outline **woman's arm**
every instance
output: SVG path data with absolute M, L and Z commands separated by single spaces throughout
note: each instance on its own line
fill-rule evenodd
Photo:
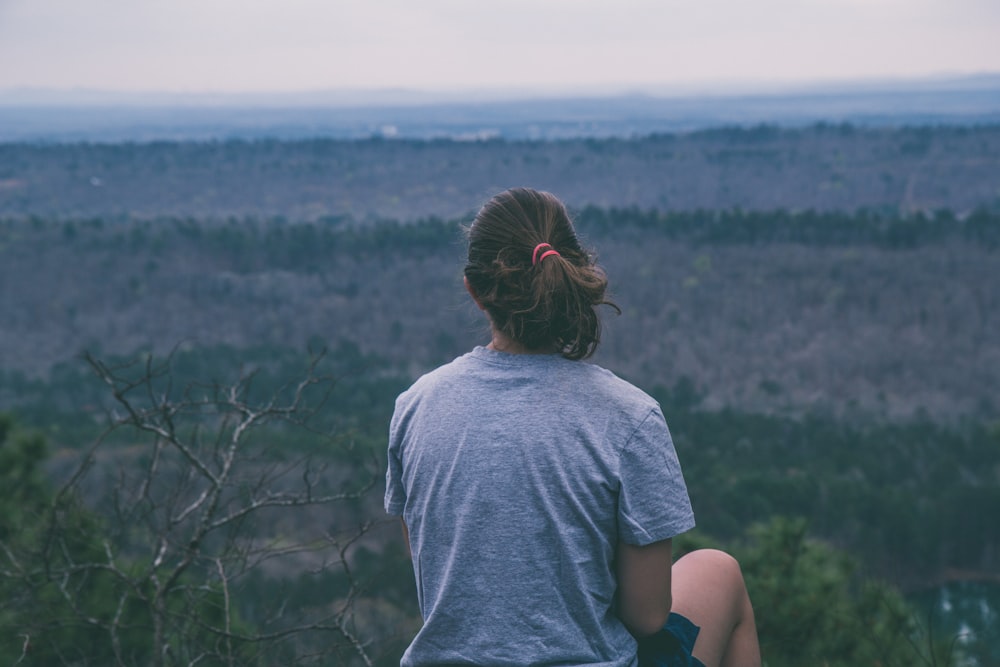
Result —
M 617 555 L 618 605 L 619 617 L 632 634 L 637 638 L 653 634 L 661 629 L 668 618 L 672 603 L 671 592 L 672 540 L 667 539 L 643 546 L 619 543 Z

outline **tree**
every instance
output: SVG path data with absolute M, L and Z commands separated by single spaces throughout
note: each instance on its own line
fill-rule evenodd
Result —
M 0 491 L 0 593 L 5 598 L 0 655 L 9 664 L 30 654 L 32 663 L 87 665 L 218 665 L 305 664 L 335 659 L 341 664 L 373 664 L 370 622 L 360 622 L 366 585 L 357 575 L 357 552 L 379 546 L 366 541 L 375 522 L 358 519 L 358 507 L 382 474 L 377 459 L 354 450 L 350 439 L 312 426 L 335 382 L 318 372 L 324 355 L 312 355 L 305 376 L 260 399 L 253 390 L 254 373 L 241 373 L 236 382 L 173 386 L 170 361 L 143 360 L 113 367 L 89 355 L 86 360 L 114 397 L 107 428 L 97 437 L 59 487 L 49 492 L 38 469 L 45 450 L 37 438 L 10 435 L 9 422 L 0 422 L 0 453 L 4 486 Z M 330 592 L 305 606 L 290 598 L 294 587 L 274 586 L 277 572 L 286 580 L 307 578 Z M 319 459 L 282 445 L 305 438 L 326 443 L 330 456 Z
M 107 571 L 95 570 L 84 573 L 75 568 L 75 563 L 97 561 L 102 558 L 98 519 L 79 505 L 72 496 L 53 490 L 42 468 L 48 447 L 41 435 L 20 429 L 9 414 L 0 417 L 0 597 L 4 602 L 0 617 L 0 660 L 5 664 L 17 664 L 29 658 L 32 664 L 81 664 L 81 658 L 104 665 L 114 658 L 96 625 L 87 621 L 106 611 L 110 598 L 105 594 L 117 584 Z M 124 650 L 132 650 L 127 638 Z
M 737 552 L 755 608 L 762 651 L 767 667 L 797 667 L 803 665 L 820 665 L 824 667 L 899 667 L 956 665 L 951 646 L 936 645 L 926 637 L 917 623 L 915 614 L 896 590 L 881 582 L 863 580 L 859 575 L 856 563 L 845 554 L 808 537 L 804 520 L 778 518 L 750 529 L 748 543 Z

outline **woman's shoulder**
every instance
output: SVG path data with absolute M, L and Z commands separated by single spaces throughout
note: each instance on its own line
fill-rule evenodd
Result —
M 397 398 L 397 405 L 408 403 L 419 397 L 453 389 L 466 383 L 471 370 L 480 365 L 476 358 L 476 349 L 428 371 L 419 376 Z
M 608 369 L 596 364 L 585 362 L 574 362 L 583 367 L 581 371 L 587 374 L 586 383 L 580 386 L 586 390 L 588 388 L 608 401 L 633 406 L 643 413 L 659 406 L 658 402 L 644 390 Z
M 406 390 L 401 394 L 415 393 L 449 380 L 462 374 L 462 367 L 466 365 L 466 358 L 469 354 L 465 354 L 451 361 L 425 372 L 416 378 Z

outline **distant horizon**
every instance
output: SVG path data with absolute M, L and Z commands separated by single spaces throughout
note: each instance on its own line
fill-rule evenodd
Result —
M 402 86 L 343 86 L 294 90 L 262 89 L 236 91 L 148 89 L 138 90 L 76 86 L 0 86 L 0 106 L 92 105 L 113 104 L 157 106 L 157 102 L 198 106 L 227 106 L 239 103 L 274 103 L 293 106 L 297 100 L 304 103 L 352 106 L 388 106 L 484 103 L 526 100 L 597 99 L 606 98 L 641 97 L 672 99 L 751 97 L 778 97 L 790 95 L 816 96 L 879 92 L 913 92 L 919 89 L 936 92 L 952 88 L 1000 90 L 1000 70 L 991 71 L 941 73 L 916 76 L 868 77 L 786 80 L 708 80 L 687 83 L 599 84 L 555 87 L 551 86 L 446 86 L 438 87 Z
M 799 86 L 682 90 L 584 88 L 539 94 L 527 89 L 460 90 L 451 92 L 400 89 L 257 93 L 185 93 L 30 90 L 0 92 L 0 141 L 131 141 L 249 139 L 448 139 L 460 141 L 631 137 L 694 131 L 716 127 L 803 126 L 819 123 L 845 124 L 863 127 L 938 125 L 1000 124 L 1000 73 L 962 76 L 804 84 Z

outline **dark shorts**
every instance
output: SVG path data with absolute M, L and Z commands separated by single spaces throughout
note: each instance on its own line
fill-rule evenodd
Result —
M 639 667 L 705 667 L 703 663 L 691 654 L 700 629 L 684 616 L 671 612 L 666 624 L 660 631 L 639 641 L 638 658 Z

